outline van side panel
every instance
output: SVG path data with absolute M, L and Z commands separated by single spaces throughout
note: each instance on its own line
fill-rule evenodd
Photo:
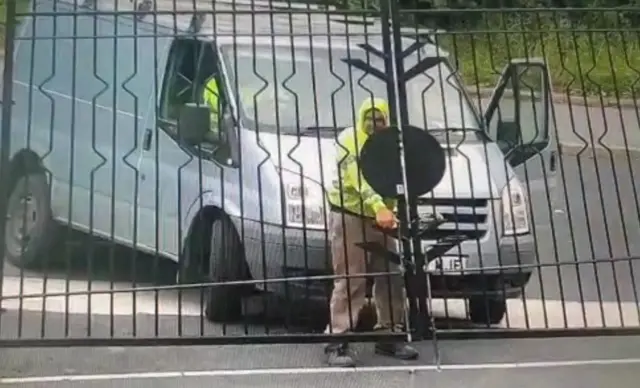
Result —
M 131 18 L 110 16 L 75 16 L 57 15 L 53 17 L 39 16 L 33 21 L 27 21 L 17 47 L 15 57 L 13 127 L 12 149 L 13 153 L 25 148 L 31 149 L 41 157 L 44 165 L 51 173 L 53 215 L 58 219 L 72 222 L 77 227 L 119 239 L 130 240 L 133 235 L 132 212 L 136 199 L 136 164 L 138 143 L 143 129 L 143 117 L 153 103 L 152 98 L 154 59 L 148 48 L 153 46 L 153 37 L 134 38 L 137 29 Z M 82 12 L 63 2 L 38 1 L 35 9 L 39 12 Z

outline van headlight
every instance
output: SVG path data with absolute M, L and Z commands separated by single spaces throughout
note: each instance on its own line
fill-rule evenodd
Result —
M 529 233 L 529 229 L 527 202 L 522 187 L 518 179 L 514 176 L 510 181 L 503 189 L 501 198 L 503 226 L 503 235 L 510 236 Z
M 326 229 L 325 214 L 326 209 L 324 192 L 321 185 L 317 182 L 287 170 L 280 170 L 283 181 L 286 205 L 285 209 L 287 226 L 322 230 Z

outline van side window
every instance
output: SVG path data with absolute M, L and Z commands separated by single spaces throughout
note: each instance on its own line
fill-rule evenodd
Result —
M 220 117 L 224 106 L 223 87 L 219 80 L 216 55 L 212 44 L 194 39 L 176 39 L 172 45 L 169 56 L 167 71 L 165 77 L 158 116 L 159 120 L 172 125 L 164 126 L 168 132 L 175 130 L 180 108 L 187 103 L 197 103 L 209 107 L 212 93 L 218 101 L 218 105 L 215 109 Z M 223 134 L 219 127 L 219 120 L 214 119 L 214 112 L 212 112 L 211 135 L 206 137 L 204 143 L 220 144 L 224 138 Z M 211 91 L 212 79 L 217 80 L 212 85 L 219 85 L 216 91 Z M 208 90 L 209 98 L 205 102 L 205 90 Z M 176 136 L 174 132 L 169 135 Z

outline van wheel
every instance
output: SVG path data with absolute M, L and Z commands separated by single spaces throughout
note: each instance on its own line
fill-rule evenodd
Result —
M 55 230 L 55 226 L 52 216 L 50 204 L 50 192 L 46 177 L 39 173 L 32 173 L 20 177 L 13 187 L 7 205 L 7 212 L 5 216 L 5 256 L 10 263 L 19 268 L 28 269 L 43 263 L 47 250 L 51 244 Z
M 506 300 L 502 298 L 494 299 L 496 298 L 472 297 L 469 301 L 469 310 L 470 320 L 475 324 L 492 325 L 499 324 L 505 316 L 507 308 Z
M 222 217 L 214 221 L 211 231 L 211 247 L 210 252 L 208 280 L 212 282 L 224 282 L 247 280 L 247 269 L 244 259 L 242 244 L 232 222 L 226 218 Z M 242 315 L 242 299 L 246 286 L 217 285 L 209 288 L 206 301 L 205 316 L 210 321 L 226 322 L 239 319 Z

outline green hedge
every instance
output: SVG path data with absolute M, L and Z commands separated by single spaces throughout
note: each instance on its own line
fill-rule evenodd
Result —
M 621 26 L 617 27 L 612 22 L 606 30 L 585 22 L 577 23 L 567 22 L 567 19 L 549 20 L 540 20 L 534 23 L 522 21 L 514 21 L 522 16 L 510 18 L 509 22 L 495 20 L 485 26 L 477 26 L 475 31 L 467 32 L 463 30 L 453 34 L 437 35 L 437 41 L 454 56 L 460 72 L 467 82 L 482 87 L 494 85 L 497 75 L 510 58 L 523 58 L 540 57 L 545 58 L 550 70 L 555 90 L 564 94 L 579 95 L 600 95 L 608 97 L 627 97 L 640 94 L 640 34 Z
M 2 50 L 4 35 L 4 30 L 6 22 L 6 11 L 5 4 L 9 1 L 17 1 L 17 8 L 18 12 L 24 12 L 27 8 L 29 4 L 29 0 L 0 0 L 0 40 L 1 38 L 0 45 L 0 51 L 4 51 Z
M 510 58 L 525 57 L 544 57 L 549 65 L 555 90 L 564 94 L 633 97 L 640 95 L 640 0 L 432 0 L 428 1 L 399 0 L 403 19 L 407 25 L 424 26 L 447 31 L 437 35 L 438 43 L 456 58 L 456 63 L 461 74 L 468 83 L 482 87 L 493 86 L 501 70 Z M 351 9 L 376 8 L 379 0 L 337 0 L 340 6 Z M 566 7 L 585 7 L 580 9 L 566 9 Z M 521 11 L 526 7 L 531 11 Z M 636 7 L 637 11 L 627 7 Z
M 6 20 L 6 15 L 5 4 L 9 1 L 17 1 L 17 8 L 18 12 L 20 12 L 24 11 L 27 7 L 29 3 L 29 0 L 0 0 L 0 24 L 4 25 Z

